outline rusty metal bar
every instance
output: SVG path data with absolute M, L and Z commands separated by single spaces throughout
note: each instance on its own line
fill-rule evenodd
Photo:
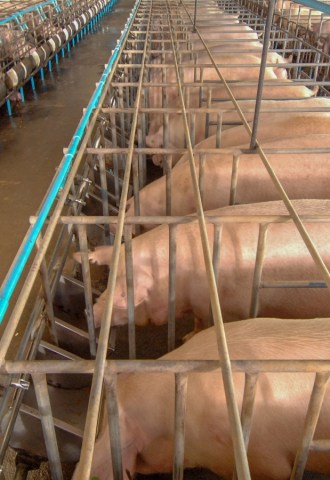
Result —
M 255 108 L 255 112 L 252 129 L 250 147 L 251 149 L 255 149 L 256 145 L 257 133 L 262 95 L 266 65 L 267 61 L 268 48 L 268 44 L 270 39 L 270 32 L 272 24 L 275 6 L 275 0 L 269 0 L 267 17 L 264 35 L 264 41 L 261 61 L 257 92 Z
M 121 437 L 119 417 L 117 386 L 117 374 L 106 371 L 104 376 L 107 405 L 107 412 L 109 433 L 113 470 L 114 480 L 123 480 L 123 468 L 121 442 Z
M 258 312 L 259 294 L 264 257 L 265 253 L 267 232 L 269 224 L 259 224 L 259 230 L 258 241 L 256 258 L 252 286 L 252 293 L 250 307 L 250 317 L 253 318 L 257 317 Z
M 52 298 L 51 287 L 49 279 L 49 273 L 45 259 L 43 259 L 42 263 L 41 261 L 40 273 L 42 281 L 42 286 L 44 294 L 46 311 L 50 322 L 50 328 L 51 334 L 55 344 L 58 345 L 58 339 L 56 329 L 54 312 Z M 36 242 L 37 248 L 40 248 L 41 242 L 42 242 L 41 233 L 40 233 L 38 238 Z
M 307 462 L 308 453 L 310 444 L 312 441 L 317 424 L 330 376 L 330 373 L 317 373 L 315 379 L 313 390 L 311 396 L 307 414 L 305 421 L 304 432 L 301 444 L 298 450 L 290 478 L 290 480 L 301 480 L 304 472 L 305 466 Z
M 128 331 L 129 333 L 128 337 L 129 343 L 129 358 L 132 359 L 136 358 L 136 340 L 135 329 L 134 288 L 134 271 L 133 267 L 132 246 L 132 227 L 130 224 L 129 226 L 125 225 L 124 230 L 125 259 L 126 275 L 127 297 L 128 326 Z
M 169 270 L 168 301 L 168 350 L 170 351 L 175 348 L 175 329 L 176 321 L 175 323 L 176 311 L 176 241 L 177 225 L 169 225 Z
M 93 306 L 93 300 L 91 280 L 90 268 L 88 256 L 88 250 L 86 230 L 86 225 L 77 225 L 78 235 L 79 239 L 79 243 L 81 254 L 81 260 L 82 272 L 85 286 L 84 291 L 86 310 L 86 317 L 89 336 L 90 352 L 92 357 L 95 357 L 96 353 L 96 339 L 94 323 Z
M 45 374 L 40 373 L 36 373 L 32 375 L 38 407 L 40 415 L 48 459 L 52 477 L 55 480 L 63 480 L 63 476 L 57 442 L 53 417 L 51 407 L 47 383 Z
M 237 184 L 238 180 L 239 166 L 241 154 L 238 152 L 234 152 L 233 154 L 232 169 L 231 179 L 230 190 L 229 205 L 235 205 L 236 201 Z
M 258 375 L 257 373 L 251 374 L 246 373 L 245 377 L 245 381 L 241 414 L 241 418 L 244 441 L 246 450 L 248 450 L 249 439 L 252 423 L 252 418 L 257 387 Z M 233 476 L 233 480 L 236 480 L 236 471 L 234 471 Z
M 184 470 L 183 466 L 184 462 L 184 450 L 185 446 L 184 442 L 185 432 L 185 422 L 186 402 L 188 383 L 188 377 L 186 373 L 177 373 L 175 376 L 175 442 L 173 466 L 173 480 L 183 480 L 183 476 Z
M 172 372 L 176 373 L 189 372 L 199 372 L 210 371 L 221 368 L 219 364 L 219 360 L 195 360 L 183 361 L 156 359 L 158 360 L 108 360 L 105 367 L 112 373 L 151 372 Z M 96 360 L 82 360 L 73 361 L 65 360 L 5 361 L 0 367 L 0 374 L 58 374 L 62 373 L 83 375 L 94 373 L 96 366 Z M 330 372 L 330 360 L 243 360 L 231 360 L 233 371 L 246 373 L 281 372 L 294 373 L 292 372 L 325 373 Z
M 205 222 L 217 224 L 222 223 L 288 223 L 293 221 L 290 215 L 227 215 L 229 216 L 216 215 L 206 212 L 205 217 Z M 196 214 L 184 216 L 129 216 L 125 218 L 125 224 L 178 224 L 197 223 L 198 219 Z M 76 225 L 83 224 L 89 225 L 100 224 L 107 222 L 117 224 L 119 221 L 117 216 L 104 217 L 102 216 L 77 217 L 67 216 L 62 216 L 59 223 Z M 330 215 L 327 214 L 323 215 L 301 215 L 300 217 L 303 222 L 310 222 L 317 223 L 319 222 L 330 223 Z

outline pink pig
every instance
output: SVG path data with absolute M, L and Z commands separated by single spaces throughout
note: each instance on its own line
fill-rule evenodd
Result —
M 160 325 L 168 321 L 169 252 L 168 229 L 167 225 L 162 225 L 146 233 L 134 238 L 132 242 L 133 257 L 135 321 L 137 325 L 145 325 L 149 323 Z M 255 223 L 223 223 L 222 227 L 221 258 L 219 276 L 219 293 L 223 315 L 226 321 L 248 318 L 249 313 L 259 226 Z M 205 325 L 209 315 L 209 295 L 198 225 L 194 222 L 177 226 L 176 279 L 176 292 L 175 313 L 177 319 L 190 312 Z M 285 280 L 321 279 L 311 258 L 294 225 L 290 223 L 272 224 L 269 228 L 266 257 L 263 273 L 263 279 Z M 289 317 L 330 316 L 329 294 L 327 289 L 299 289 L 293 293 L 290 289 L 266 289 L 261 292 L 258 316 L 274 316 Z M 127 323 L 126 277 L 124 245 L 121 249 L 113 306 L 112 325 L 120 325 Z M 242 215 L 287 214 L 282 202 L 267 202 L 222 208 L 207 213 L 211 215 Z M 330 264 L 330 249 L 328 240 L 330 233 L 330 223 L 307 224 L 309 233 L 316 243 L 326 264 Z M 300 214 L 323 214 L 329 212 L 330 200 L 301 200 L 294 203 Z M 90 253 L 89 258 L 93 263 L 111 265 L 112 259 L 112 246 L 103 246 Z M 94 308 L 94 317 L 95 325 L 100 326 L 107 296 L 106 291 L 98 298 Z M 213 226 L 209 224 L 207 229 L 211 250 L 213 243 Z M 75 258 L 80 262 L 80 253 L 76 253 Z
M 135 373 L 118 375 L 119 420 L 122 449 L 123 479 L 130 480 L 136 472 L 144 474 L 172 472 L 174 444 L 174 373 Z M 287 480 L 290 476 L 297 450 L 300 445 L 308 403 L 315 377 L 315 373 L 287 373 L 277 372 L 259 374 L 248 452 L 248 458 L 251 475 L 254 480 Z M 206 467 L 227 480 L 231 479 L 234 467 L 232 443 L 220 369 L 208 372 L 188 374 L 187 406 L 185 420 L 185 439 L 184 468 Z M 265 359 L 286 360 L 329 360 L 330 319 L 285 320 L 274 318 L 261 318 L 224 324 L 229 352 L 231 359 L 261 360 Z M 218 354 L 215 331 L 213 327 L 201 332 L 182 346 L 164 356 L 161 360 L 218 360 Z M 95 445 L 91 474 L 99 480 L 113 480 L 107 415 L 104 413 L 101 431 Z M 306 468 L 310 471 L 330 474 L 330 459 L 327 452 L 310 452 Z M 330 438 L 329 416 L 330 412 L 330 397 L 328 388 L 314 438 Z M 241 373 L 232 373 L 239 408 L 241 408 L 245 376 Z M 72 480 L 79 480 L 76 472 Z

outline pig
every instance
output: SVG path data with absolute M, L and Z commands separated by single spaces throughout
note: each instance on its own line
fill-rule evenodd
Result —
M 327 179 L 330 172 L 330 153 L 306 154 L 274 154 L 266 154 L 271 165 L 290 198 L 298 199 L 307 198 L 330 198 L 330 191 Z M 242 154 L 239 161 L 238 180 L 235 199 L 235 203 L 240 204 L 277 200 L 279 195 L 270 178 L 258 154 Z M 208 154 L 205 160 L 203 191 L 203 205 L 206 210 L 222 207 L 229 205 L 230 198 L 233 157 L 232 153 Z M 196 212 L 196 207 L 188 159 L 184 156 L 183 160 L 173 168 L 171 176 L 171 214 L 180 216 Z M 139 191 L 140 214 L 144 216 L 166 215 L 166 177 L 162 176 Z M 270 148 L 317 148 L 321 145 L 330 148 L 330 136 L 321 134 L 283 139 L 263 144 L 265 149 Z M 128 200 L 126 215 L 130 216 L 134 215 L 134 201 L 133 197 Z M 201 143 L 200 146 L 214 147 L 214 136 Z M 199 160 L 195 154 L 195 166 L 199 176 Z M 155 225 L 144 225 L 144 230 L 152 229 Z
M 261 117 L 268 121 L 278 119 L 282 109 L 295 109 L 303 108 L 308 110 L 308 108 L 315 109 L 319 108 L 324 109 L 328 108 L 329 112 L 320 112 L 320 116 L 328 116 L 330 112 L 330 100 L 326 98 L 308 98 L 303 100 L 281 101 L 272 101 L 266 100 L 262 102 L 262 109 L 272 108 L 278 111 L 261 113 Z M 184 148 L 185 144 L 185 140 L 184 125 L 182 115 L 174 114 L 170 114 L 169 119 L 167 138 L 167 148 Z M 217 125 L 210 125 L 207 133 L 206 128 L 206 114 L 198 113 L 198 110 L 195 117 L 195 137 L 193 140 L 194 144 L 198 144 L 208 136 L 212 136 L 216 133 Z M 217 107 L 218 113 L 223 112 L 222 123 L 242 121 L 234 107 L 232 101 L 219 103 Z M 151 125 L 146 140 L 146 145 L 151 148 L 163 148 L 164 130 L 162 124 L 157 131 L 153 132 L 155 125 Z M 250 110 L 245 116 L 249 122 L 253 121 L 255 101 L 240 101 L 239 106 L 243 111 L 248 108 Z M 155 165 L 162 166 L 163 155 L 158 154 L 152 156 L 152 160 Z M 210 114 L 209 121 L 217 124 L 217 116 L 216 109 L 214 106 L 215 112 Z M 174 154 L 172 158 L 172 164 L 174 165 L 181 159 L 180 154 Z M 294 111 L 285 113 L 286 118 L 293 117 L 297 115 Z M 317 112 L 300 114 L 306 116 L 317 114 Z M 227 129 L 226 125 L 222 125 L 222 130 Z M 221 145 L 229 146 L 229 143 Z M 287 130 L 284 135 L 288 134 Z
M 168 271 L 169 259 L 168 226 L 162 225 L 132 239 L 133 254 L 135 323 L 142 326 L 151 323 L 159 325 L 168 322 Z M 258 225 L 254 223 L 222 223 L 222 230 L 220 270 L 218 276 L 220 301 L 224 320 L 229 321 L 249 318 L 249 312 L 258 235 Z M 188 312 L 193 314 L 199 325 L 205 325 L 209 316 L 209 295 L 198 225 L 190 222 L 177 226 L 176 279 L 176 291 L 175 314 L 176 318 L 181 318 Z M 269 227 L 266 258 L 264 264 L 263 279 L 286 280 L 320 279 L 320 276 L 294 225 L 290 223 L 273 224 Z M 261 292 L 258 316 L 307 317 L 314 315 L 323 317 L 330 316 L 330 297 L 327 289 L 299 289 L 293 293 L 285 289 L 266 289 Z M 112 313 L 112 325 L 122 325 L 127 323 L 126 276 L 124 250 L 122 245 L 120 256 Z M 208 212 L 210 216 L 233 215 L 285 214 L 286 210 L 281 201 L 228 207 Z M 316 243 L 324 261 L 328 266 L 330 261 L 330 249 L 328 240 L 330 232 L 330 223 L 307 224 L 309 233 Z M 297 200 L 293 202 L 299 214 L 323 214 L 329 212 L 330 200 Z M 90 261 L 111 266 L 112 254 L 112 246 L 102 246 L 89 254 Z M 105 290 L 94 304 L 94 320 L 96 327 L 100 326 L 107 296 Z M 209 223 L 207 230 L 210 248 L 213 246 L 213 226 Z M 80 253 L 76 252 L 75 259 L 81 261 Z
M 173 373 L 136 373 L 120 374 L 118 378 L 118 393 L 120 436 L 124 479 L 129 480 L 137 473 L 145 474 L 168 473 L 172 471 L 174 444 L 174 426 L 175 382 Z M 306 414 L 315 376 L 312 372 L 299 372 L 289 373 L 278 372 L 259 374 L 248 451 L 248 458 L 251 477 L 255 480 L 287 480 L 290 476 L 295 456 L 301 441 Z M 234 466 L 233 451 L 226 402 L 220 369 L 199 373 L 188 373 L 187 404 L 185 418 L 185 435 L 184 468 L 206 467 L 226 480 L 231 480 Z M 294 319 L 260 318 L 224 324 L 225 332 L 231 360 L 329 360 L 330 318 Z M 162 360 L 174 361 L 205 360 L 219 360 L 215 328 L 210 326 L 183 345 L 162 357 Z M 113 480 L 107 413 L 103 412 L 102 426 L 94 448 L 91 472 L 91 477 L 103 480 Z M 327 452 L 311 452 L 308 457 L 306 469 L 325 474 L 330 474 L 330 460 Z M 330 395 L 327 390 L 314 438 L 329 438 Z M 238 407 L 241 410 L 244 387 L 244 374 L 233 371 L 233 380 Z M 77 469 L 72 480 L 79 480 Z
M 22 31 L 7 28 L 4 26 L 0 26 L 0 62 L 16 61 L 25 56 L 27 56 L 33 51 L 35 47 L 28 39 Z
M 263 89 L 263 100 L 282 99 L 300 99 L 314 97 L 318 90 L 318 86 L 313 90 L 301 85 L 296 85 L 291 80 L 285 79 L 281 79 L 281 85 L 276 85 L 278 79 L 273 68 L 266 68 L 265 75 L 266 82 Z M 249 86 L 241 85 L 239 81 L 235 81 L 230 87 L 231 92 L 237 100 L 242 100 L 255 99 L 257 92 L 257 84 Z M 229 100 L 229 96 L 223 85 L 211 87 L 205 83 L 204 92 L 204 102 L 207 98 L 207 90 L 212 90 L 212 102 L 220 100 Z M 149 94 L 149 107 L 158 108 L 162 108 L 162 87 L 150 87 Z M 167 95 L 167 106 L 172 107 L 176 106 L 180 107 L 177 86 L 168 86 L 165 88 Z M 148 135 L 156 133 L 163 123 L 163 116 L 154 113 L 149 115 L 150 126 L 149 126 Z M 200 107 L 200 93 L 198 88 L 191 88 L 190 92 L 189 107 Z M 244 71 L 240 72 L 243 76 Z M 211 69 L 208 70 L 211 74 Z M 212 72 L 213 77 L 215 72 Z
M 206 31 L 204 26 L 201 25 L 197 27 L 200 31 L 204 39 L 219 39 L 219 33 L 223 28 L 228 30 L 228 26 L 224 26 L 229 23 L 234 25 L 238 25 L 237 15 L 231 15 L 227 14 L 218 17 L 213 24 L 206 26 Z M 161 40 L 170 40 L 171 36 L 169 32 L 169 28 L 167 24 L 162 26 L 160 25 L 159 21 L 153 22 L 153 29 L 157 32 L 161 32 L 161 34 L 153 35 L 152 42 L 152 48 L 160 50 L 162 49 L 162 45 Z M 196 40 L 200 41 L 197 33 L 192 31 L 193 25 L 191 22 L 181 27 L 190 29 L 191 31 L 183 30 L 177 34 L 179 39 L 183 39 L 188 38 L 190 42 Z M 245 33 L 247 33 L 249 38 L 257 38 L 257 35 L 252 28 L 244 24 L 239 24 L 239 30 Z M 169 44 L 169 48 L 171 48 Z
M 258 81 L 260 70 L 260 57 L 245 54 L 239 55 L 218 54 L 213 57 L 218 64 L 229 66 L 227 67 L 221 67 L 220 72 L 227 81 Z M 212 89 L 213 98 L 228 100 L 229 96 L 221 82 L 219 82 L 219 76 L 217 72 L 211 64 L 207 54 L 201 54 L 197 60 L 198 64 L 204 63 L 211 66 L 203 69 L 203 82 L 205 82 L 204 95 L 205 100 L 207 97 L 206 88 L 212 88 L 207 86 L 207 81 L 212 81 L 220 84 Z M 265 85 L 264 90 L 265 98 L 277 98 L 278 94 L 280 97 L 295 97 L 298 93 L 299 97 L 312 96 L 313 92 L 305 87 L 296 87 L 292 85 L 276 87 L 275 82 L 274 85 Z M 174 86 L 168 85 L 166 88 L 166 102 L 168 107 L 180 106 L 180 102 L 176 83 L 176 74 L 174 68 L 168 68 L 166 82 Z M 251 87 L 245 86 L 241 87 L 236 84 L 232 87 L 232 91 L 236 98 L 241 99 L 255 98 L 257 85 Z M 162 102 L 163 90 L 161 86 L 151 86 L 149 90 L 149 108 L 162 107 Z M 162 124 L 164 118 L 158 113 L 150 113 L 149 118 L 150 123 L 149 130 L 149 135 L 156 132 Z M 200 88 L 190 87 L 190 92 L 189 107 L 200 107 Z M 186 66 L 182 70 L 182 81 L 185 83 L 191 83 L 195 81 L 195 73 L 194 68 Z M 157 84 L 162 82 L 162 76 L 160 70 L 152 68 L 151 83 Z M 277 76 L 272 67 L 266 67 L 265 75 L 265 79 L 276 82 Z M 232 67 L 232 65 L 246 64 L 251 66 L 245 67 Z M 198 68 L 197 75 L 199 76 Z

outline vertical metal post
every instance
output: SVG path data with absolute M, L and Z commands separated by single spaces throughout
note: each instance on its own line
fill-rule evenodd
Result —
M 168 350 L 170 351 L 175 348 L 175 322 L 176 300 L 176 293 L 175 289 L 176 285 L 176 239 L 177 225 L 169 225 L 169 282 L 168 305 L 168 310 L 169 314 L 168 323 Z
M 136 359 L 136 347 L 135 324 L 134 301 L 134 275 L 132 253 L 132 225 L 124 225 L 125 255 L 126 276 L 127 296 L 127 302 L 128 324 L 129 352 L 129 359 Z
M 193 30 L 191 31 L 196 32 L 196 27 L 197 11 L 197 0 L 195 0 L 194 15 Z
M 33 374 L 32 376 L 35 388 L 35 392 L 43 430 L 49 464 L 52 478 L 55 480 L 63 480 L 61 465 L 56 436 L 49 395 L 45 374 Z
M 114 175 L 115 191 L 115 197 L 116 205 L 119 205 L 120 194 L 119 187 L 119 173 L 118 158 L 118 154 L 114 153 L 112 156 L 113 164 Z M 111 140 L 114 148 L 118 147 L 117 146 L 117 141 L 116 122 L 116 118 L 114 113 L 110 113 L 111 135 Z
M 132 163 L 133 181 L 134 203 L 134 211 L 135 215 L 139 216 L 140 214 L 139 188 L 139 164 L 138 157 L 135 153 L 135 155 L 133 155 Z M 142 225 L 135 225 L 135 233 L 136 235 L 140 234 L 141 226 Z
M 21 87 L 19 89 L 21 97 L 22 103 L 26 102 L 25 101 L 24 89 L 25 88 Z
M 58 341 L 56 329 L 55 319 L 53 307 L 51 290 L 50 285 L 48 271 L 45 259 L 43 259 L 41 264 L 40 271 L 42 282 L 42 286 L 45 298 L 45 302 L 46 310 L 48 317 L 50 321 L 51 329 L 51 333 L 55 344 L 58 345 Z M 40 247 L 41 241 L 41 235 L 40 233 L 36 243 L 38 249 Z
M 171 215 L 172 205 L 172 155 L 165 155 L 164 164 L 164 174 L 166 178 L 166 215 L 169 216 Z
M 259 232 L 257 250 L 254 274 L 252 286 L 252 295 L 250 309 L 250 318 L 254 318 L 257 316 L 259 299 L 259 291 L 263 262 L 265 251 L 266 237 L 268 226 L 268 224 L 259 224 Z
M 112 461 L 114 480 L 123 480 L 123 471 L 121 449 L 120 429 L 119 422 L 119 413 L 117 399 L 117 374 L 111 374 L 106 373 L 104 377 L 106 390 L 107 409 L 108 415 L 110 442 Z
M 173 468 L 173 480 L 183 480 L 183 476 L 184 468 L 183 470 L 184 458 L 184 446 L 185 424 L 186 399 L 187 391 L 188 379 L 188 375 L 186 374 L 175 374 L 175 446 Z
M 102 211 L 104 216 L 109 216 L 108 190 L 105 163 L 105 159 L 103 154 L 99 154 L 97 157 L 99 162 L 100 174 L 101 197 L 102 203 Z M 104 224 L 105 243 L 110 245 L 110 229 L 109 224 Z
M 233 153 L 232 172 L 231 177 L 230 192 L 229 205 L 234 205 L 236 201 L 237 184 L 238 178 L 238 174 L 240 157 L 240 153 Z
M 79 239 L 79 243 L 81 254 L 81 259 L 82 271 L 84 283 L 84 290 L 86 309 L 87 324 L 89 335 L 90 353 L 94 358 L 96 354 L 96 342 L 94 322 L 93 309 L 92 287 L 91 283 L 90 268 L 88 257 L 88 251 L 86 229 L 86 225 L 77 225 L 78 235 Z
M 257 386 L 258 374 L 253 374 L 245 373 L 245 381 L 241 414 L 241 419 L 244 443 L 247 451 L 248 448 L 249 438 L 251 430 L 252 420 L 256 391 Z M 237 480 L 236 469 L 233 474 L 233 480 Z
M 212 261 L 213 269 L 217 285 L 218 291 L 219 293 L 219 282 L 220 262 L 221 244 L 221 240 L 223 228 L 223 224 L 214 224 L 213 242 L 213 246 Z M 213 317 L 211 303 L 210 308 L 208 320 L 208 326 L 214 325 L 214 321 Z
M 199 175 L 198 182 L 201 200 L 203 204 L 204 191 L 205 177 L 205 167 L 206 155 L 204 152 L 203 154 L 199 154 Z
M 270 32 L 272 24 L 273 17 L 275 5 L 275 0 L 270 0 L 265 30 L 263 48 L 260 69 L 255 109 L 255 113 L 253 123 L 252 133 L 251 137 L 250 148 L 253 149 L 256 147 L 256 143 L 257 131 L 259 119 L 261 104 L 265 71 L 267 61 L 268 47 L 269 42 L 270 38 Z
M 294 466 L 291 475 L 290 480 L 302 480 L 303 475 L 307 460 L 309 448 L 313 438 L 322 406 L 328 383 L 330 377 L 330 373 L 316 373 L 314 385 L 305 421 L 304 432 L 302 439 L 302 441 L 296 456 Z
M 12 116 L 12 113 L 11 102 L 8 98 L 6 101 L 6 104 L 9 117 L 10 116 Z

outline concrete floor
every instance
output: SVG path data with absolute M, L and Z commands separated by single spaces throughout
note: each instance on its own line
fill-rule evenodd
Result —
M 88 35 L 47 74 L 44 83 L 36 75 L 36 94 L 29 87 L 25 88 L 26 102 L 13 107 L 13 116 L 9 119 L 5 106 L 0 109 L 0 286 L 3 281 L 29 226 L 29 217 L 36 213 L 50 184 L 63 155 L 63 148 L 68 146 L 80 120 L 84 107 L 86 107 L 100 77 L 130 13 L 134 5 L 134 0 L 118 0 L 111 13 L 107 15 L 97 24 L 93 33 Z

